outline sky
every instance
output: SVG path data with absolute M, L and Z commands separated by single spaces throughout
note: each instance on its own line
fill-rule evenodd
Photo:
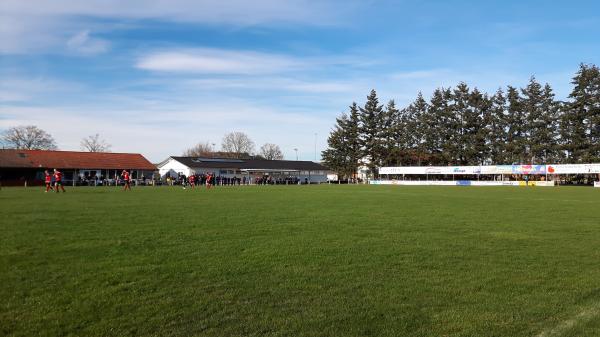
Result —
M 581 63 L 600 64 L 600 1 L 499 1 L 255 0 L 156 0 L 53 0 L 0 0 L 0 131 L 19 125 L 35 125 L 50 133 L 61 150 L 80 150 L 80 139 L 97 133 L 112 145 L 112 151 L 141 153 L 154 162 L 179 154 L 200 141 L 220 146 L 223 135 L 233 131 L 245 132 L 259 147 L 266 142 L 280 145 L 287 159 L 296 159 L 296 148 L 300 160 L 318 160 L 337 117 L 354 101 L 362 105 L 371 88 L 377 90 L 382 104 L 393 98 L 400 107 L 409 104 L 420 91 L 428 97 L 435 88 L 455 86 L 461 81 L 490 93 L 508 85 L 524 87 L 532 76 L 553 86 L 558 99 L 567 99 L 571 86 L 570 81 Z

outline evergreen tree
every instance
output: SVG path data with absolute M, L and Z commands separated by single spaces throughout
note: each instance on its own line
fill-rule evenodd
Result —
M 522 107 L 526 122 L 524 133 L 526 139 L 525 144 L 526 144 L 525 157 L 526 162 L 534 164 L 544 162 L 545 160 L 546 146 L 550 146 L 547 142 L 551 140 L 552 136 L 544 122 L 546 120 L 545 115 L 547 112 L 543 110 L 542 85 L 532 76 L 527 86 L 521 90 L 522 96 Z
M 359 109 L 355 101 L 350 107 L 350 112 L 348 120 L 345 126 L 346 143 L 347 147 L 348 161 L 348 168 L 350 171 L 353 178 L 357 178 L 358 169 L 361 164 L 362 156 L 362 152 L 360 136 L 360 118 Z
M 434 92 L 430 100 L 429 107 L 426 112 L 422 117 L 424 142 L 425 151 L 431 156 L 430 160 L 430 164 L 439 165 L 445 165 L 448 161 L 443 154 L 443 145 L 448 136 L 448 131 L 446 123 L 446 114 L 448 109 L 447 102 L 443 89 L 438 88 Z
M 390 100 L 386 106 L 383 114 L 381 135 L 383 155 L 382 157 L 383 165 L 393 165 L 395 161 L 396 133 L 398 129 L 398 124 L 400 111 L 396 107 L 394 100 Z
M 590 93 L 591 99 L 589 111 L 590 127 L 589 139 L 590 147 L 590 162 L 600 162 L 600 68 L 594 65 L 590 67 L 590 79 L 591 77 L 590 86 Z
M 526 120 L 525 115 L 522 109 L 522 103 L 521 98 L 517 89 L 511 86 L 508 86 L 507 93 L 507 101 L 508 105 L 507 114 L 507 142 L 506 144 L 507 164 L 517 163 L 518 165 L 526 162 L 525 156 L 526 150 L 526 133 L 525 129 L 526 125 Z
M 339 179 L 350 176 L 353 172 L 351 167 L 349 151 L 347 131 L 347 126 L 349 122 L 346 114 L 342 114 L 342 116 L 336 118 L 336 124 L 330 134 L 327 141 L 328 143 L 328 148 L 322 152 L 322 158 L 327 167 L 338 174 Z
M 395 118 L 395 120 L 392 124 L 392 131 L 394 143 L 393 153 L 391 155 L 388 159 L 388 165 L 398 165 L 402 166 L 411 164 L 412 142 L 412 134 L 408 127 L 410 118 L 408 108 L 404 108 L 399 111 Z
M 360 108 L 360 125 L 361 143 L 363 151 L 363 159 L 372 176 L 376 176 L 378 167 L 380 167 L 383 160 L 383 146 L 381 136 L 382 123 L 384 110 L 383 109 L 383 105 L 378 104 L 380 103 L 375 90 L 371 90 L 364 107 Z
M 484 117 L 490 108 L 490 101 L 488 97 L 480 92 L 476 87 L 469 95 L 469 108 L 465 110 L 464 121 L 464 139 L 466 140 L 465 147 L 466 164 L 471 165 L 481 165 L 487 160 L 489 151 L 485 144 L 486 134 L 486 129 L 484 121 Z
M 536 155 L 542 157 L 541 163 L 555 163 L 559 162 L 561 157 L 558 143 L 559 137 L 560 103 L 555 100 L 553 91 L 549 84 L 545 84 L 542 93 L 541 111 L 543 111 L 537 132 L 536 137 L 540 144 L 539 153 Z
M 484 120 L 486 135 L 485 143 L 489 151 L 489 160 L 491 164 L 505 164 L 507 161 L 506 151 L 507 133 L 507 117 L 506 113 L 507 107 L 506 102 L 506 98 L 502 89 L 498 89 L 495 94 L 491 99 L 490 108 L 485 115 Z
M 471 140 L 470 129 L 467 125 L 470 114 L 469 110 L 470 108 L 470 91 L 466 83 L 462 82 L 453 90 L 453 103 L 452 108 L 456 121 L 456 131 L 457 133 L 454 140 L 457 152 L 455 154 L 455 160 L 457 165 L 467 165 L 469 153 L 467 151 L 471 146 Z
M 443 97 L 443 106 L 444 106 L 442 118 L 440 122 L 441 126 L 441 132 L 443 136 L 442 143 L 442 150 L 445 164 L 456 165 L 459 161 L 461 150 L 461 117 L 456 111 L 456 103 L 453 91 L 449 88 L 442 91 Z
M 359 110 L 357 104 L 353 103 L 350 107 L 350 115 L 343 114 L 336 119 L 336 124 L 333 129 L 328 138 L 328 148 L 322 152 L 323 161 L 327 164 L 329 168 L 338 173 L 339 178 L 355 178 L 359 167 L 362 154 L 360 142 L 359 123 Z
M 600 70 L 597 66 L 582 64 L 571 82 L 573 86 L 569 102 L 558 102 L 549 83 L 542 86 L 533 76 L 523 90 L 508 85 L 506 95 L 501 88 L 491 97 L 476 88 L 472 90 L 463 81 L 452 89 L 436 89 L 428 103 L 420 92 L 414 101 L 405 108 L 398 109 L 394 101 L 389 101 L 385 108 L 380 104 L 375 91 L 371 91 L 364 106 L 359 109 L 355 102 L 350 108 L 350 114 L 340 117 L 328 140 L 329 148 L 323 152 L 323 157 L 330 167 L 350 176 L 356 172 L 360 162 L 364 159 L 372 175 L 377 175 L 377 168 L 386 165 L 463 165 L 529 163 L 587 163 L 600 161 Z
M 579 69 L 572 81 L 574 88 L 569 96 L 572 100 L 568 105 L 561 119 L 561 133 L 564 149 L 566 152 L 567 162 L 573 163 L 598 161 L 600 157 L 598 141 L 600 137 L 599 123 L 600 95 L 600 72 L 597 66 L 581 64 Z
M 419 92 L 415 101 L 409 105 L 404 114 L 404 123 L 407 136 L 406 141 L 407 141 L 405 150 L 410 154 L 410 161 L 412 165 L 422 165 L 429 160 L 429 156 L 426 151 L 425 144 L 425 135 L 427 126 L 424 122 L 423 118 L 427 113 L 428 109 L 428 105 L 421 92 Z

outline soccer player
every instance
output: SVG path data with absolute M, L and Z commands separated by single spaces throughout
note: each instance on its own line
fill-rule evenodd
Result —
M 195 175 L 193 174 L 189 176 L 188 181 L 191 189 L 192 187 L 192 190 L 195 186 Z
M 59 185 L 64 194 L 65 191 L 66 192 L 63 186 L 62 181 L 63 173 L 56 169 L 54 169 L 54 175 L 53 173 L 55 189 L 56 193 L 59 193 Z
M 44 171 L 45 177 L 45 182 L 46 188 L 45 192 L 47 193 L 49 190 L 53 190 L 51 182 L 52 180 L 52 175 L 48 172 L 50 171 L 46 170 Z
M 124 191 L 129 190 L 131 190 L 130 183 L 130 175 L 128 171 L 124 170 L 123 170 L 121 174 L 122 178 L 123 176 L 124 184 Z
M 211 173 L 208 173 L 206 177 L 206 185 L 207 189 L 210 189 L 211 187 L 211 183 L 212 177 Z

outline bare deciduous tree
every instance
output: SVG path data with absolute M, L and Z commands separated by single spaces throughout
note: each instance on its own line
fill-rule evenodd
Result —
M 19 126 L 10 128 L 3 133 L 2 137 L 2 141 L 10 148 L 32 150 L 56 150 L 57 147 L 53 138 L 51 135 L 36 126 L 29 125 L 27 126 Z
M 247 153 L 248 154 L 254 153 L 255 148 L 255 144 L 249 137 L 249 136 L 242 132 L 232 132 L 225 135 L 222 141 L 222 151 L 234 154 L 234 155 Z
M 184 151 L 183 156 L 196 157 L 210 157 L 214 153 L 214 149 L 212 145 L 208 142 L 199 142 L 199 143 L 192 147 Z
M 260 149 L 260 155 L 264 158 L 268 160 L 282 160 L 284 156 L 279 146 L 275 144 L 269 143 L 265 143 Z
M 81 147 L 84 151 L 93 152 L 110 152 L 111 145 L 106 142 L 105 140 L 100 138 L 99 134 L 95 134 L 82 139 L 81 143 Z

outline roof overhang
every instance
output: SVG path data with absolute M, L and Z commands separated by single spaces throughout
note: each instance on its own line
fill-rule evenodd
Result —
M 279 172 L 300 172 L 300 170 L 294 169 L 242 169 L 239 171 L 251 173 L 256 172 L 274 172 L 272 173 Z

